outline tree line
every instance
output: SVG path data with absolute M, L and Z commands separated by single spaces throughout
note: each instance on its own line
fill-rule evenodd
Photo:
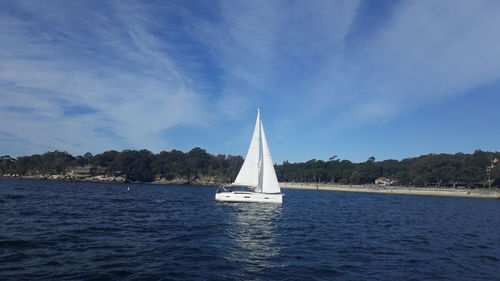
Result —
M 417 186 L 476 187 L 486 187 L 490 185 L 500 187 L 500 163 L 496 163 L 500 158 L 500 153 L 477 150 L 471 154 L 462 153 L 450 154 L 429 154 L 401 160 L 393 160 L 375 161 L 375 157 L 370 157 L 367 161 L 360 163 L 354 163 L 348 160 L 342 160 L 334 156 L 327 161 L 313 159 L 302 163 L 290 163 L 286 161 L 281 165 L 276 165 L 276 170 L 279 180 L 290 182 L 333 182 L 343 184 L 369 184 L 374 183 L 375 179 L 382 177 L 394 180 L 400 185 Z
M 348 160 L 342 160 L 334 156 L 325 161 L 313 159 L 306 162 L 296 163 L 290 163 L 286 161 L 275 167 L 279 181 L 294 182 L 306 182 L 352 184 L 372 184 L 378 178 L 382 177 L 397 181 L 399 185 L 422 186 L 442 186 L 455 187 L 464 186 L 471 187 L 500 186 L 500 163 L 496 163 L 495 159 L 500 160 L 500 153 L 477 150 L 471 154 L 462 153 L 450 154 L 431 154 L 400 160 L 390 160 L 376 161 L 374 157 L 370 157 L 366 162 L 354 163 Z M 92 166 L 94 172 L 107 175 L 124 175 L 128 181 L 147 182 L 153 181 L 157 178 L 171 179 L 182 178 L 194 178 L 208 176 L 214 177 L 223 182 L 231 182 L 236 176 L 243 162 L 243 157 L 221 154 L 217 155 L 209 154 L 203 149 L 197 147 L 188 152 L 184 152 L 177 150 L 165 151 L 155 154 L 147 150 L 124 150 L 120 152 L 112 150 L 94 155 L 87 153 L 82 156 L 73 156 L 67 152 L 57 151 L 14 158 L 7 156 L 2 156 L 0 162 L 0 174 L 20 175 L 61 174 L 66 173 L 75 167 Z
M 0 174 L 34 175 L 63 174 L 76 167 L 91 166 L 94 174 L 113 175 L 124 175 L 128 181 L 139 182 L 152 182 L 157 176 L 168 180 L 178 178 L 193 178 L 205 176 L 212 176 L 224 181 L 229 181 L 235 177 L 244 160 L 241 156 L 213 155 L 198 147 L 186 153 L 178 150 L 165 151 L 155 154 L 147 150 L 124 150 L 120 152 L 113 150 L 94 155 L 90 153 L 75 157 L 66 152 L 59 151 L 49 152 L 39 155 L 24 156 L 14 159 L 8 156 L 3 156 L 0 165 Z

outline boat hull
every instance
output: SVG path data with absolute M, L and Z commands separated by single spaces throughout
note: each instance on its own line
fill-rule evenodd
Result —
M 281 204 L 283 199 L 283 194 L 279 193 L 280 194 L 271 194 L 251 192 L 239 192 L 235 191 L 233 192 L 222 192 L 216 193 L 215 197 L 216 201 L 225 202 L 233 202 L 264 203 L 277 203 Z

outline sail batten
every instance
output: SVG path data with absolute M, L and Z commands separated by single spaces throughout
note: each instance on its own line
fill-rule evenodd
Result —
M 265 193 L 280 193 L 280 188 L 277 179 L 267 140 L 260 116 L 260 111 L 258 108 L 257 118 L 251 143 L 246 157 L 233 185 L 241 185 L 254 187 L 256 192 Z

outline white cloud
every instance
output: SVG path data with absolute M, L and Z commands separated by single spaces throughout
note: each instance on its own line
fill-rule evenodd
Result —
M 23 11 L 30 16 L 25 17 L 3 14 L 0 26 L 0 41 L 7 42 L 0 50 L 2 65 L 0 72 L 0 106 L 32 108 L 31 114 L 21 111 L 0 111 L 1 129 L 10 133 L 18 138 L 30 141 L 33 145 L 44 144 L 44 148 L 63 149 L 73 153 L 82 153 L 88 150 L 98 152 L 106 149 L 129 148 L 146 148 L 158 151 L 169 147 L 161 135 L 164 130 L 179 125 L 204 124 L 208 113 L 204 106 L 205 100 L 189 86 L 186 79 L 165 50 L 167 42 L 159 40 L 148 29 L 147 15 L 139 14 L 138 7 L 127 9 L 124 1 L 116 7 L 106 7 L 119 12 L 107 14 L 80 3 L 46 6 L 30 2 L 21 2 Z M 69 105 L 92 109 L 92 112 L 66 116 L 64 111 Z
M 223 0 L 207 4 L 201 11 L 188 2 L 149 3 L 122 1 L 103 3 L 83 2 L 53 2 L 50 6 L 39 1 L 19 1 L 12 5 L 24 13 L 0 14 L 0 60 L 0 107 L 32 107 L 32 113 L 0 110 L 0 130 L 10 132 L 22 139 L 66 149 L 71 152 L 96 151 L 120 147 L 164 149 L 169 147 L 160 134 L 179 125 L 200 125 L 222 123 L 228 117 L 234 120 L 254 110 L 257 105 L 286 112 L 284 130 L 315 129 L 310 124 L 322 124 L 317 130 L 339 132 L 341 128 L 386 122 L 426 105 L 452 98 L 500 78 L 500 33 L 500 4 L 496 1 L 401 1 L 383 13 L 371 10 L 374 19 L 366 20 L 363 13 L 366 2 L 352 1 L 241 1 Z M 80 106 L 95 110 L 90 114 L 64 116 L 66 106 Z
M 304 112 L 300 115 L 322 120 L 326 128 L 333 126 L 337 132 L 339 128 L 383 123 L 402 115 L 417 110 L 423 106 L 439 102 L 464 94 L 480 86 L 496 81 L 500 78 L 500 35 L 497 27 L 500 26 L 500 3 L 493 1 L 458 2 L 454 1 L 404 1 L 394 6 L 388 16 L 378 19 L 379 27 L 368 26 L 349 30 L 358 34 L 346 33 L 339 37 L 334 36 L 330 37 L 330 44 L 339 43 L 335 38 L 341 38 L 340 47 L 332 47 L 332 53 L 321 50 L 316 54 L 324 60 L 318 60 L 318 65 L 322 65 L 304 86 L 310 92 L 299 98 Z M 352 20 L 351 25 L 366 24 L 357 22 L 358 17 L 348 17 Z M 346 40 L 349 36 L 355 39 Z
M 277 1 L 220 1 L 218 5 L 220 12 L 220 19 L 198 19 L 192 22 L 195 39 L 207 46 L 223 71 L 222 78 L 224 85 L 219 101 L 223 112 L 237 116 L 242 112 L 251 111 L 258 105 L 267 105 L 272 107 L 274 103 L 284 104 L 299 100 L 300 105 L 312 94 L 309 90 L 318 82 L 315 74 L 323 75 L 322 70 L 323 64 L 337 60 L 342 47 L 342 41 L 349 28 L 358 6 L 358 1 L 317 1 L 309 2 Z M 295 88 L 298 92 L 290 92 Z

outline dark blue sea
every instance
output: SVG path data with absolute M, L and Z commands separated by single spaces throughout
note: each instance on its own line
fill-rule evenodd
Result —
M 348 193 L 312 190 L 284 190 L 285 195 L 283 206 L 260 204 L 223 204 L 214 202 L 215 187 L 130 184 L 72 183 L 0 179 L 0 280 L 500 280 L 500 200 L 380 194 Z

